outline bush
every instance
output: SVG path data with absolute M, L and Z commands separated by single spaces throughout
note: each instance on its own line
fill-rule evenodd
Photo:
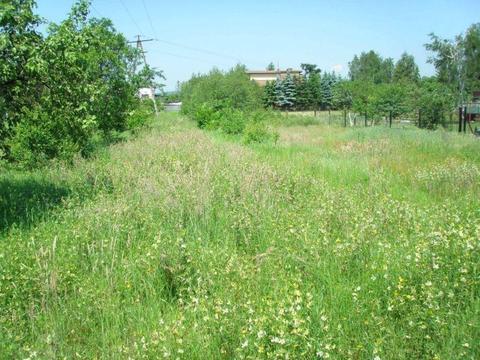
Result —
M 197 75 L 181 86 L 182 113 L 197 118 L 197 115 L 203 116 L 204 110 L 210 108 L 216 111 L 228 109 L 240 110 L 245 112 L 252 111 L 261 108 L 261 95 L 262 91 L 257 84 L 250 80 L 243 66 L 238 66 L 226 73 L 220 71 L 216 69 L 205 75 Z M 204 127 L 202 122 L 200 127 Z M 201 113 L 197 114 L 198 110 Z
M 127 130 L 133 131 L 136 129 L 143 127 L 148 124 L 151 120 L 154 113 L 153 110 L 153 105 L 151 101 L 139 101 L 139 103 L 128 115 L 126 125 Z
M 279 137 L 278 133 L 268 127 L 265 122 L 259 122 L 251 121 L 247 123 L 243 136 L 244 143 L 248 144 L 255 143 L 274 142 L 276 143 Z
M 218 126 L 224 133 L 229 134 L 240 134 L 244 131 L 246 124 L 248 120 L 248 115 L 241 111 L 232 109 L 226 109 L 218 113 L 219 117 L 217 121 L 218 122 Z

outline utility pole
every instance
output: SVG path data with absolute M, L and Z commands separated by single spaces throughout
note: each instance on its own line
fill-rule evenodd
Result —
M 129 41 L 129 43 L 134 43 L 136 44 L 136 48 L 139 50 L 142 55 L 145 67 L 146 65 L 147 67 L 146 55 L 145 57 L 146 52 L 143 47 L 143 42 L 155 41 L 153 40 L 155 39 L 141 39 L 141 35 L 136 35 L 137 39 L 134 41 Z M 156 89 L 152 88 L 152 100 L 154 105 L 155 115 L 158 116 L 158 111 L 155 98 L 155 90 Z

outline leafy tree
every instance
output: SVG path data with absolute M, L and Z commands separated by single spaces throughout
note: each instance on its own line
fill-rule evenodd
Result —
M 447 117 L 452 111 L 455 108 L 456 98 L 452 90 L 448 85 L 443 83 L 434 77 L 422 79 L 414 98 L 414 106 L 421 111 L 421 121 L 419 125 L 420 127 L 425 128 L 434 129 L 440 125 L 446 125 Z
M 15 125 L 21 120 L 22 115 L 19 109 L 26 108 L 38 101 L 37 89 L 39 85 L 38 76 L 38 68 L 42 61 L 38 55 L 38 50 L 42 43 L 43 39 L 37 28 L 41 22 L 39 16 L 34 14 L 33 9 L 35 5 L 35 0 L 14 0 L 0 2 L 0 157 L 9 155 L 9 148 L 4 141 L 12 134 Z
M 387 116 L 392 115 L 392 118 L 397 118 L 401 115 L 409 111 L 407 99 L 407 88 L 401 84 L 382 84 L 375 86 L 375 94 L 371 101 L 371 105 L 374 113 L 378 115 Z
M 301 66 L 302 71 L 303 69 L 304 75 L 307 78 L 314 74 L 320 74 L 321 72 L 321 70 L 314 64 L 302 63 Z
M 480 23 L 476 23 L 469 27 L 466 33 L 464 38 L 465 56 L 465 67 L 466 87 L 470 94 L 475 90 L 480 90 Z
M 352 110 L 361 115 L 371 118 L 375 113 L 373 105 L 375 98 L 375 91 L 377 86 L 370 82 L 353 81 L 348 84 L 348 88 L 352 96 Z
M 359 56 L 355 55 L 353 59 L 349 64 L 349 75 L 351 80 L 366 81 L 372 82 L 376 84 L 391 82 L 393 74 L 393 60 L 389 58 L 385 59 L 372 50 L 366 53 L 362 52 Z
M 466 89 L 465 54 L 465 49 L 462 35 L 456 36 L 454 40 L 443 39 L 432 33 L 430 35 L 431 42 L 425 45 L 426 49 L 434 54 L 427 61 L 435 66 L 438 80 L 443 83 L 449 86 L 456 91 L 458 95 L 457 100 L 457 104 L 462 104 L 465 100 Z
M 397 82 L 412 83 L 417 83 L 420 79 L 419 70 L 417 65 L 413 56 L 408 54 L 405 51 L 401 56 L 401 58 L 396 62 L 393 74 L 393 81 L 399 83 Z
M 333 89 L 333 104 L 336 109 L 342 110 L 346 110 L 351 109 L 353 102 L 353 97 L 351 89 L 348 81 L 343 80 L 336 83 Z
M 142 75 L 136 73 L 135 64 L 139 55 L 121 34 L 117 33 L 110 21 L 106 19 L 88 19 L 89 3 L 85 0 L 75 3 L 67 19 L 59 24 L 50 24 L 47 37 L 39 35 L 36 29 L 39 24 L 38 17 L 33 14 L 34 1 L 13 1 L 13 6 L 3 4 L 0 19 L 1 52 L 0 69 L 0 85 L 3 91 L 0 96 L 2 122 L 0 144 L 7 158 L 31 166 L 48 159 L 58 157 L 68 159 L 78 152 L 87 154 L 92 136 L 99 131 L 106 137 L 110 132 L 126 130 L 128 116 L 138 105 L 136 94 Z

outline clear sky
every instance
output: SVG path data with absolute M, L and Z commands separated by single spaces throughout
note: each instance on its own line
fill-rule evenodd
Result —
M 442 37 L 451 38 L 464 31 L 471 23 L 480 22 L 480 0 L 401 0 L 391 1 L 367 0 L 361 1 L 343 0 L 255 0 L 202 0 L 167 1 L 161 0 L 92 0 L 92 16 L 111 18 L 117 29 L 133 40 L 135 35 L 140 34 L 159 41 L 145 43 L 148 63 L 165 71 L 167 90 L 175 89 L 177 81 L 185 81 L 194 73 L 205 72 L 215 66 L 225 70 L 240 62 L 252 69 L 263 69 L 271 61 L 283 68 L 297 68 L 304 62 L 318 64 L 320 68 L 329 71 L 334 69 L 343 75 L 348 74 L 348 63 L 355 54 L 372 49 L 384 56 L 396 59 L 405 51 L 414 55 L 423 75 L 433 75 L 434 69 L 426 62 L 428 55 L 423 45 L 428 41 L 428 34 L 433 32 Z M 38 6 L 37 12 L 47 20 L 57 22 L 65 18 L 74 0 L 37 0 Z

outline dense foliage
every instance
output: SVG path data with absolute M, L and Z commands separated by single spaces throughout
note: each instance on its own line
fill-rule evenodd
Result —
M 188 81 L 182 84 L 181 88 L 182 112 L 193 117 L 201 109 L 207 107 L 216 110 L 220 110 L 230 108 L 243 111 L 252 111 L 261 108 L 261 89 L 253 82 L 249 78 L 245 71 L 245 67 L 239 65 L 225 73 L 217 69 L 212 70 L 207 74 L 195 75 Z
M 404 52 L 395 64 L 392 58 L 384 58 L 373 50 L 356 55 L 349 64 L 349 79 L 343 79 L 334 73 L 322 72 L 315 64 L 302 64 L 302 76 L 279 78 L 275 81 L 266 84 L 263 95 L 263 103 L 266 108 L 288 111 L 319 110 L 343 110 L 345 120 L 343 124 L 347 125 L 347 117 L 355 122 L 358 116 L 364 119 L 365 124 L 374 124 L 391 118 L 396 119 L 405 118 L 414 120 L 417 126 L 432 129 L 449 124 L 457 112 L 457 107 L 469 100 L 474 90 L 480 90 L 480 23 L 469 27 L 464 35 L 459 35 L 453 40 L 442 39 L 431 33 L 431 43 L 426 44 L 426 49 L 432 53 L 429 61 L 434 64 L 438 76 L 421 78 L 418 67 L 413 56 Z
M 284 110 L 324 110 L 331 109 L 333 105 L 333 89 L 339 78 L 333 73 L 327 73 L 321 74 L 321 70 L 315 64 L 302 64 L 303 76 L 293 76 L 289 72 L 283 79 L 278 77 L 276 81 L 270 81 L 265 85 L 263 97 L 263 103 L 266 108 Z
M 231 135 L 243 135 L 244 142 L 260 142 L 277 139 L 275 133 L 270 130 L 265 123 L 272 114 L 261 110 L 262 91 L 257 84 L 249 79 L 244 66 L 239 65 L 225 73 L 215 68 L 207 74 L 194 76 L 181 86 L 182 112 L 194 119 L 199 127 L 210 130 L 218 130 Z
M 30 166 L 36 165 L 52 158 L 70 159 L 74 154 L 88 152 L 90 141 L 98 135 L 105 137 L 128 128 L 133 122 L 128 121 L 129 116 L 135 112 L 139 104 L 136 94 L 138 87 L 147 85 L 159 73 L 147 66 L 137 72 L 138 54 L 128 43 L 124 36 L 116 31 L 110 20 L 89 18 L 89 2 L 84 0 L 76 2 L 66 20 L 58 24 L 50 24 L 47 36 L 42 35 L 37 28 L 42 21 L 33 11 L 36 3 L 32 0 L 15 0 L 1 3 L 0 30 L 0 156 Z

